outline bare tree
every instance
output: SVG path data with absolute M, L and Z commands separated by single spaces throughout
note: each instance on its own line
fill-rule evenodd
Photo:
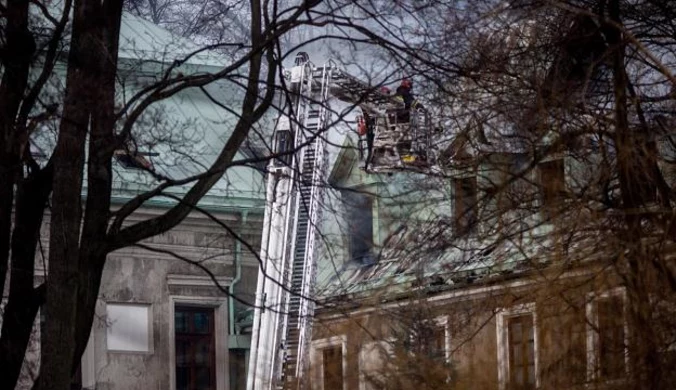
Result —
M 402 28 L 401 53 L 417 48 L 417 53 L 400 57 L 400 66 L 424 88 L 431 108 L 444 126 L 437 139 L 439 170 L 422 179 L 402 174 L 389 178 L 373 178 L 381 188 L 369 187 L 369 181 L 357 183 L 374 197 L 379 213 L 388 212 L 395 216 L 379 223 L 381 232 L 396 233 L 375 246 L 376 264 L 348 264 L 335 273 L 326 294 L 340 299 L 321 311 L 316 337 L 321 338 L 348 326 L 355 335 L 348 343 L 364 344 L 392 337 L 401 342 L 412 336 L 398 336 L 394 331 L 372 334 L 375 325 L 358 329 L 372 318 L 361 312 L 372 312 L 385 323 L 408 324 L 412 316 L 430 320 L 442 314 L 450 317 L 451 355 L 460 356 L 455 378 L 458 388 L 480 387 L 476 367 L 483 352 L 488 366 L 495 366 L 495 330 L 506 308 L 532 303 L 537 307 L 541 386 L 556 388 L 604 383 L 611 375 L 622 375 L 621 388 L 669 388 L 674 321 L 667 319 L 675 300 L 673 253 L 673 150 L 671 128 L 673 121 L 674 56 L 673 23 L 666 20 L 675 12 L 670 2 L 574 1 L 515 1 L 462 5 L 454 2 L 400 2 L 389 10 L 384 6 L 372 14 L 407 21 L 388 28 Z M 405 360 L 395 368 L 388 366 L 375 376 L 406 372 L 409 387 L 416 374 L 433 381 L 428 365 L 412 365 Z M 464 303 L 439 297 L 472 290 L 477 285 L 500 290 Z M 429 298 L 429 315 L 411 313 Z M 498 372 L 481 383 L 489 389 L 497 385 Z M 622 329 L 626 329 L 604 339 L 600 329 Z M 591 346 L 601 348 L 601 352 L 587 352 Z M 609 291 L 624 291 L 621 299 Z M 536 324 L 518 324 L 532 330 Z M 601 358 L 614 363 L 603 367 Z M 439 369 L 447 362 L 440 358 Z
M 674 343 L 672 310 L 676 283 L 672 262 L 673 220 L 672 157 L 674 28 L 672 3 L 667 1 L 591 1 L 439 2 L 435 1 L 305 2 L 288 7 L 287 2 L 129 2 L 128 8 L 189 38 L 204 37 L 205 46 L 179 60 L 119 107 L 117 98 L 119 32 L 124 2 L 68 0 L 55 9 L 51 2 L 14 1 L 1 4 L 0 57 L 3 77 L 0 86 L 0 291 L 4 291 L 7 272 L 11 274 L 0 339 L 0 386 L 11 389 L 17 381 L 37 311 L 42 305 L 45 315 L 39 388 L 65 388 L 86 345 L 107 254 L 175 227 L 230 167 L 247 163 L 232 158 L 271 107 L 276 109 L 274 100 L 286 51 L 324 40 L 331 43 L 343 63 L 372 77 L 374 89 L 411 76 L 443 129 L 435 145 L 440 170 L 422 179 L 414 175 L 380 179 L 377 200 L 391 223 L 378 232 L 384 237 L 373 250 L 382 272 L 365 273 L 372 264 L 344 265 L 337 253 L 327 271 L 336 274 L 333 287 L 352 289 L 349 304 L 361 301 L 350 272 L 383 288 L 374 296 L 388 300 L 394 295 L 408 302 L 425 301 L 427 295 L 408 295 L 395 287 L 402 274 L 416 282 L 408 287 L 432 294 L 448 288 L 523 274 L 538 280 L 538 288 L 514 289 L 475 303 L 490 313 L 463 305 L 454 314 L 468 341 L 488 327 L 500 307 L 534 299 L 562 301 L 574 317 L 586 303 L 567 296 L 591 292 L 560 276 L 575 266 L 593 270 L 595 290 L 620 285 L 626 289 L 632 381 L 633 388 L 664 388 L 668 383 L 668 350 Z M 214 161 L 196 174 L 177 181 L 154 171 L 156 186 L 111 213 L 112 163 L 114 152 L 138 141 L 133 131 L 138 122 L 162 116 L 152 109 L 178 92 L 205 87 L 222 79 L 240 87 L 240 100 L 225 106 L 239 117 Z M 125 219 L 147 201 L 178 185 L 189 185 L 189 191 L 172 209 L 152 219 L 128 225 Z M 229 52 L 232 60 L 217 73 L 184 73 L 179 67 L 193 55 L 202 55 L 209 48 Z M 403 314 L 373 299 L 383 318 L 399 318 L 412 337 L 435 339 L 423 314 Z M 50 218 L 48 280 L 34 288 L 34 272 L 42 222 L 48 209 Z M 53 125 L 55 145 L 42 165 L 30 154 L 30 141 L 45 122 Z M 306 26 L 328 28 L 307 34 L 307 42 L 279 44 Z M 65 87 L 56 94 L 49 83 L 58 66 L 67 69 Z M 346 243 L 324 232 L 329 253 L 344 251 Z M 450 383 L 445 360 L 434 383 Z M 361 326 L 348 310 L 339 309 L 352 328 Z M 359 50 L 366 48 L 374 65 L 369 68 Z M 403 335 L 399 344 L 404 352 L 413 348 Z M 426 382 L 408 377 L 402 386 Z M 171 143 L 168 136 L 146 142 Z M 415 357 L 427 359 L 425 347 Z M 462 351 L 464 342 L 450 349 Z M 565 154 L 566 164 L 555 162 Z

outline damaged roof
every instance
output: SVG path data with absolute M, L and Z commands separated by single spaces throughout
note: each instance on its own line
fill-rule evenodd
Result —
M 444 291 L 495 278 L 530 272 L 555 264 L 562 266 L 574 266 L 587 261 L 616 253 L 616 247 L 600 238 L 596 229 L 571 229 L 564 238 L 554 231 L 553 225 L 537 223 L 534 218 L 527 218 L 532 227 L 511 236 L 502 235 L 480 239 L 475 237 L 442 239 L 438 241 L 422 238 L 433 236 L 440 227 L 430 227 L 404 236 L 400 242 L 380 253 L 376 262 L 372 264 L 359 264 L 353 261 L 347 263 L 331 278 L 318 288 L 318 296 L 326 302 L 339 301 L 345 297 L 355 299 L 366 298 L 375 293 L 383 293 L 385 297 L 394 297 L 421 289 L 434 292 Z M 571 214 L 559 217 L 564 221 L 571 218 Z M 598 229 L 602 229 L 602 221 L 598 221 Z M 585 217 L 577 215 L 578 220 Z

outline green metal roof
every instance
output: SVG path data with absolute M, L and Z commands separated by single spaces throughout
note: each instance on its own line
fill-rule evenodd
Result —
M 145 157 L 151 162 L 158 175 L 175 179 L 183 179 L 206 171 L 222 150 L 238 119 L 237 113 L 241 111 L 242 94 L 240 86 L 224 81 L 218 81 L 204 87 L 206 93 L 198 89 L 188 89 L 149 107 L 135 124 L 132 133 L 138 151 L 151 154 Z M 122 18 L 120 37 L 120 70 L 118 75 L 117 100 L 120 104 L 128 101 L 138 91 L 163 76 L 163 72 L 176 61 L 198 50 L 201 46 L 138 17 L 125 13 Z M 240 165 L 231 167 L 202 200 L 199 205 L 216 209 L 238 207 L 263 208 L 265 198 L 264 174 L 253 167 Z M 125 168 L 114 159 L 113 198 L 117 203 L 155 187 L 160 181 L 157 177 L 138 169 Z M 186 75 L 217 71 L 230 62 L 227 57 L 215 51 L 204 51 L 190 59 L 178 69 Z M 32 150 L 41 152 L 43 162 L 49 158 L 56 142 L 58 121 L 43 124 L 32 137 Z M 61 104 L 65 82 L 65 65 L 56 67 L 45 91 L 43 101 Z M 180 196 L 190 188 L 191 184 L 169 188 L 166 192 Z M 168 206 L 174 203 L 172 199 L 159 197 L 148 202 L 157 206 Z M 239 151 L 233 161 L 245 159 L 249 156 Z M 59 5 L 54 3 L 51 9 L 58 9 Z

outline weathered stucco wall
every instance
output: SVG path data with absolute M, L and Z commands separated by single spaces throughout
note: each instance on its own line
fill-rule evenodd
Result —
M 527 277 L 506 280 L 491 284 L 466 285 L 443 293 L 414 293 L 402 300 L 385 302 L 382 295 L 375 290 L 371 299 L 351 302 L 348 297 L 341 298 L 337 309 L 321 308 L 313 326 L 313 347 L 316 351 L 308 373 L 313 389 L 322 389 L 322 347 L 345 344 L 344 354 L 343 381 L 348 389 L 370 389 L 363 380 L 367 376 L 389 376 L 388 389 L 411 388 L 417 379 L 425 378 L 425 386 L 436 380 L 428 376 L 442 373 L 450 379 L 446 388 L 469 389 L 500 389 L 499 370 L 507 364 L 500 351 L 500 345 L 508 349 L 505 329 L 507 318 L 525 313 L 531 313 L 534 319 L 536 370 L 540 388 L 582 388 L 589 385 L 588 370 L 588 343 L 594 321 L 589 310 L 594 294 L 616 290 L 618 279 L 610 274 L 579 270 L 554 285 L 543 278 Z M 419 346 L 414 336 L 414 325 L 424 322 L 432 323 L 444 330 L 445 355 L 431 359 L 416 356 L 414 352 Z M 374 352 L 374 345 L 381 346 L 380 351 Z M 380 367 L 375 367 L 373 361 L 381 361 Z M 371 360 L 367 365 L 364 356 Z
M 139 248 L 127 248 L 111 254 L 104 271 L 99 303 L 90 345 L 93 350 L 86 353 L 84 359 L 94 357 L 94 363 L 89 375 L 94 374 L 93 380 L 84 373 L 85 384 L 94 382 L 98 390 L 170 389 L 172 385 L 172 372 L 175 368 L 173 358 L 173 299 L 193 298 L 192 304 L 221 305 L 228 320 L 216 325 L 216 331 L 220 330 L 221 342 L 217 342 L 217 348 L 227 347 L 229 324 L 228 302 L 226 293 L 217 288 L 208 275 L 196 265 L 174 258 L 169 253 L 159 253 Z M 153 238 L 147 242 L 150 246 L 182 256 L 209 269 L 226 290 L 236 275 L 236 258 L 241 264 L 241 280 L 235 287 L 235 295 L 249 302 L 255 294 L 258 261 L 241 244 L 237 244 L 235 238 L 215 223 L 202 216 L 192 215 L 177 228 L 165 234 Z M 150 305 L 152 324 L 152 341 L 151 352 L 109 352 L 106 346 L 107 330 L 106 303 L 132 303 Z M 262 214 L 248 213 L 244 223 L 241 214 L 217 214 L 219 219 L 248 241 L 252 247 L 259 248 Z M 226 373 L 226 377 L 220 378 L 227 387 L 228 354 L 225 350 L 221 371 Z
M 207 268 L 226 291 L 237 275 L 237 262 L 241 266 L 240 280 L 234 287 L 234 294 L 246 302 L 252 302 L 255 295 L 263 211 L 259 208 L 212 213 L 246 242 L 254 253 L 221 226 L 201 214 L 193 213 L 176 228 L 164 234 L 148 239 L 144 244 L 164 252 L 156 252 L 138 247 L 124 248 L 109 255 L 104 271 L 89 345 L 82 358 L 82 385 L 86 389 L 120 390 L 171 389 L 173 385 L 174 309 L 175 302 L 186 305 L 214 307 L 216 320 L 216 354 L 221 356 L 217 370 L 219 389 L 230 389 L 228 352 L 230 307 L 226 292 L 220 290 L 207 273 L 196 265 L 176 258 L 172 253 Z M 107 350 L 107 330 L 110 325 L 106 308 L 107 303 L 148 305 L 151 321 L 150 352 L 117 352 Z M 20 389 L 29 389 L 39 367 L 39 344 L 40 332 L 38 315 L 32 337 L 28 361 L 24 365 Z M 162 209 L 144 208 L 129 218 L 129 223 L 149 218 L 160 213 Z M 43 251 L 48 252 L 49 218 L 46 218 L 42 231 Z M 46 261 L 38 257 L 36 264 L 38 279 L 42 278 Z M 234 302 L 235 314 L 245 310 L 246 304 Z M 238 347 L 247 347 L 247 337 L 240 337 Z M 244 366 L 234 366 L 239 370 L 245 370 Z M 236 373 L 241 377 L 245 377 L 245 373 Z M 235 316 L 238 322 L 243 315 Z M 4 305 L 0 303 L 0 314 Z

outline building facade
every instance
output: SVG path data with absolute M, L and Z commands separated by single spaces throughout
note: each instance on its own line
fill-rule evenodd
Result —
M 246 375 L 245 366 L 251 336 L 246 303 L 253 302 L 258 266 L 257 257 L 213 220 L 199 213 L 194 213 L 176 228 L 143 244 L 150 248 L 126 248 L 111 254 L 106 265 L 94 325 L 88 346 L 82 358 L 81 372 L 82 388 L 103 389 L 165 388 L 170 389 L 232 389 L 243 388 Z M 259 246 L 262 211 L 259 202 L 250 201 L 245 204 L 210 213 L 253 247 Z M 147 218 L 161 210 L 149 207 L 136 214 L 134 218 Z M 229 299 L 229 293 L 238 299 Z
M 656 341 L 655 366 L 667 367 L 673 363 L 673 321 L 667 319 L 675 306 L 673 293 L 663 291 L 664 278 L 654 276 L 647 292 L 649 303 L 637 304 L 638 287 L 629 281 L 636 272 L 625 259 L 627 243 L 615 232 L 623 226 L 619 215 L 593 201 L 603 186 L 598 183 L 616 159 L 609 140 L 584 139 L 553 151 L 555 133 L 534 149 L 498 150 L 460 135 L 450 143 L 445 171 L 434 176 L 413 174 L 366 175 L 348 148 L 338 158 L 332 176 L 340 211 L 327 224 L 327 250 L 322 259 L 325 272 L 314 326 L 309 375 L 312 389 L 501 389 L 630 388 L 643 380 L 638 373 L 645 369 L 639 350 L 648 333 Z M 673 267 L 672 245 L 660 232 L 657 238 L 637 238 L 643 247 L 655 250 L 654 242 L 662 243 L 654 261 L 667 267 Z M 638 326 L 635 310 L 647 310 L 652 322 Z M 674 149 L 660 147 L 659 159 L 668 160 Z M 673 171 L 662 165 L 667 182 L 674 183 Z

